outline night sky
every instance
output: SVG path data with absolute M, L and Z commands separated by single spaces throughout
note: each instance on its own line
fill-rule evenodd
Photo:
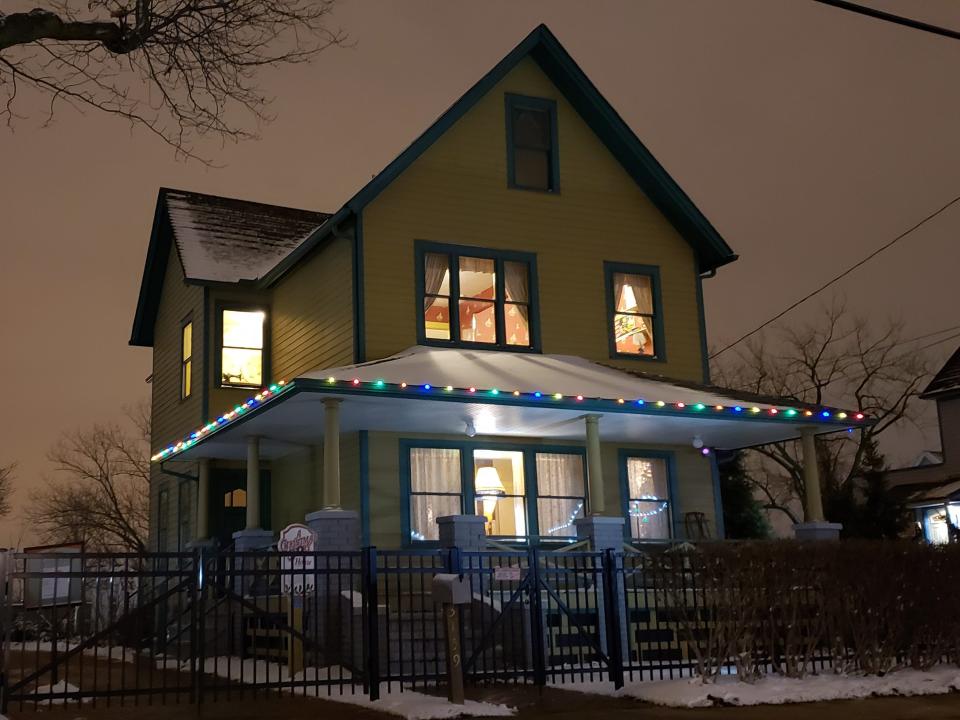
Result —
M 51 470 L 44 456 L 61 431 L 119 418 L 119 408 L 149 395 L 150 350 L 127 346 L 158 187 L 165 186 L 333 212 L 541 21 L 546 23 L 623 117 L 742 257 L 704 285 L 710 345 L 735 338 L 960 194 L 960 42 L 865 18 L 803 0 L 571 2 L 383 2 L 347 0 L 333 18 L 351 34 L 355 48 L 329 50 L 310 66 L 287 67 L 262 75 L 278 120 L 263 128 L 261 140 L 223 147 L 213 142 L 198 147 L 223 169 L 176 161 L 170 148 L 118 119 L 60 108 L 51 127 L 41 128 L 45 103 L 23 102 L 13 133 L 0 126 L 0 374 L 5 383 L 0 462 L 19 462 L 16 504 Z M 960 217 L 958 205 L 838 285 L 852 309 L 877 320 L 902 318 L 907 338 L 959 324 L 956 238 Z M 873 6 L 960 29 L 960 6 L 952 0 L 872 0 Z M 921 449 L 938 446 L 932 412 L 920 429 L 907 428 L 885 448 L 893 462 L 908 460 Z M 0 546 L 31 539 L 17 510 L 0 525 Z M 960 343 L 959 338 L 930 350 L 942 359 Z M 798 322 L 818 310 L 813 302 L 787 319 Z

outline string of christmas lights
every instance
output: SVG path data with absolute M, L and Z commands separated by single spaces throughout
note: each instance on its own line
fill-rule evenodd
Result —
M 527 392 L 503 390 L 496 388 L 437 386 L 430 384 L 389 383 L 382 379 L 363 381 L 358 378 L 340 379 L 331 376 L 321 383 L 325 386 L 349 391 L 433 395 L 446 395 L 464 398 L 483 398 L 489 402 L 515 402 L 518 397 L 537 404 L 542 400 L 552 405 L 585 405 L 602 410 L 606 407 L 622 406 L 621 411 L 629 409 L 646 414 L 665 413 L 691 415 L 726 415 L 751 418 L 760 417 L 794 420 L 816 417 L 817 421 L 847 425 L 851 422 L 864 423 L 868 421 L 864 413 L 811 406 L 806 407 L 772 406 L 765 408 L 746 404 L 728 405 L 702 403 L 668 402 L 664 400 L 591 397 L 539 391 Z M 208 435 L 219 430 L 294 387 L 295 383 L 281 380 L 198 429 L 183 440 L 164 449 L 152 456 L 151 461 L 164 460 L 194 445 Z M 296 381 L 309 388 L 310 381 Z

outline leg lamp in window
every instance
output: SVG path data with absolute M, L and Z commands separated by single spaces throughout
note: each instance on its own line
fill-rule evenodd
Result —
M 483 513 L 486 519 L 486 535 L 493 535 L 493 521 L 498 499 L 505 497 L 506 491 L 504 486 L 495 467 L 489 466 L 481 466 L 477 471 L 475 482 L 475 496 L 482 501 Z

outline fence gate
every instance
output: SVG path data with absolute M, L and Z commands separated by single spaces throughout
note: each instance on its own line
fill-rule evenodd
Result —
M 534 548 L 524 552 L 510 553 L 462 553 L 460 571 L 470 577 L 475 599 L 464 622 L 465 673 L 473 682 L 518 679 L 539 685 L 611 679 L 618 688 L 623 684 L 623 597 L 618 580 L 616 558 L 612 553 L 540 551 Z
M 75 552 L 7 553 L 6 558 L 3 611 L 4 653 L 2 675 L 2 711 L 28 709 L 84 702 L 137 703 L 159 699 L 178 702 L 190 702 L 196 688 L 196 672 L 181 672 L 181 658 L 192 656 L 197 571 L 195 555 L 175 553 L 135 554 L 84 554 Z

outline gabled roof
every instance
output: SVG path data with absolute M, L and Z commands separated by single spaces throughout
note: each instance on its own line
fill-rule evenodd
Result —
M 920 396 L 924 398 L 929 398 L 943 395 L 951 393 L 960 393 L 960 348 L 958 348 L 936 375 Z
M 433 144 L 447 130 L 462 117 L 521 61 L 528 57 L 532 58 L 577 111 L 644 192 L 695 250 L 701 272 L 710 271 L 735 260 L 737 256 L 709 221 L 601 94 L 547 27 L 541 24 L 459 99 L 407 148 L 350 199 L 338 213 L 342 217 L 359 212 Z M 264 285 L 273 284 L 326 237 L 333 227 L 331 223 L 313 234 L 264 278 Z
M 313 231 L 329 218 L 329 214 L 271 205 L 180 190 L 162 188 L 159 193 L 130 344 L 149 346 L 153 344 L 153 328 L 171 245 L 174 241 L 187 280 L 198 283 L 234 283 L 257 280 L 299 245 Z

